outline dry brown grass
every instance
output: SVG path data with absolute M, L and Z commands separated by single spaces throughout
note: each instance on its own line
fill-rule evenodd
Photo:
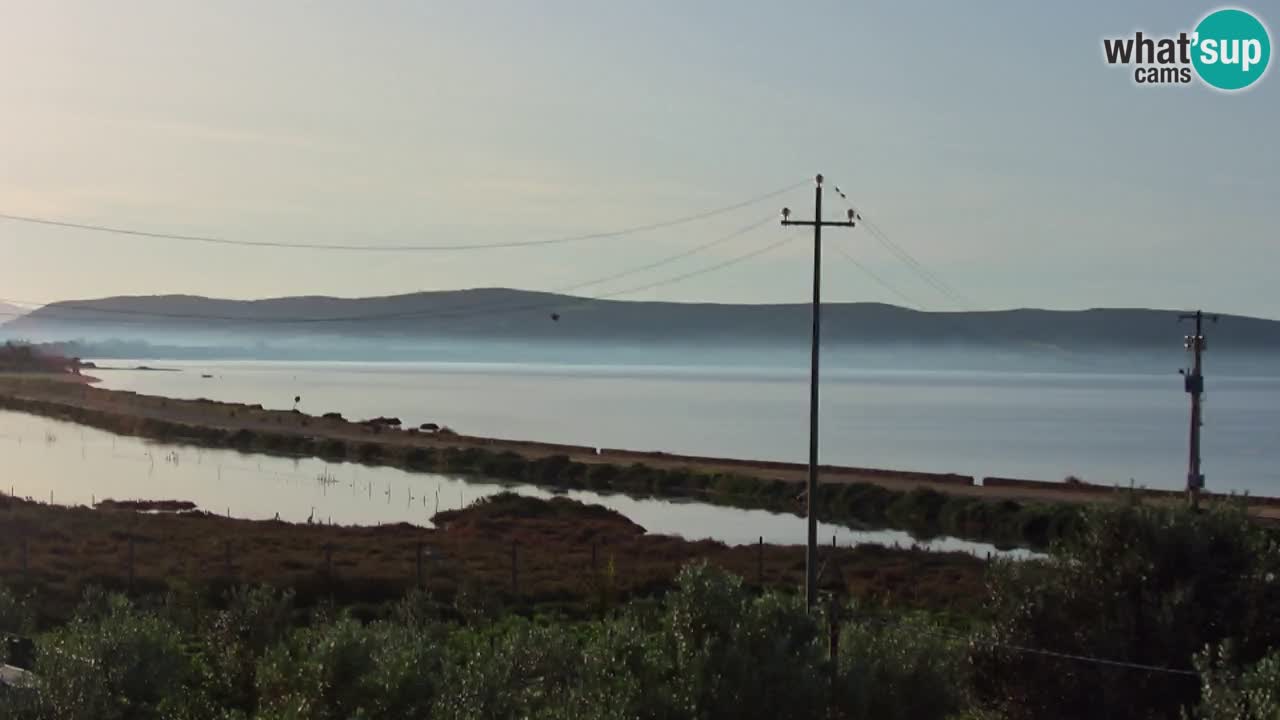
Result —
M 577 508 L 534 517 L 468 518 L 466 512 L 453 514 L 447 530 L 433 530 L 404 524 L 370 527 L 346 527 L 232 519 L 200 513 L 142 513 L 50 506 L 0 496 L 0 582 L 38 595 L 41 613 L 50 621 L 64 618 L 89 585 L 128 591 L 132 543 L 134 594 L 154 594 L 183 586 L 215 590 L 237 582 L 294 588 L 302 605 L 329 598 L 344 605 L 370 605 L 397 599 L 416 585 L 418 548 L 422 545 L 424 585 L 439 596 L 449 599 L 463 587 L 517 607 L 554 606 L 573 611 L 593 606 L 606 597 L 615 601 L 663 592 L 684 564 L 700 557 L 741 575 L 750 583 L 770 586 L 797 588 L 803 577 L 803 550 L 798 547 L 766 546 L 729 547 L 712 541 L 695 542 L 640 533 L 628 519 L 557 499 Z M 984 563 L 967 555 L 865 547 L 822 550 L 826 586 L 874 601 L 968 611 L 981 603 Z M 517 587 L 512 586 L 513 546 L 518 570 Z

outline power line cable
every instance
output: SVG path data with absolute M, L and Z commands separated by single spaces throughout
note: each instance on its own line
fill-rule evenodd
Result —
M 973 309 L 973 304 L 957 291 L 948 283 L 885 234 L 874 221 L 863 218 L 864 225 L 875 237 L 912 268 L 932 286 L 963 309 Z
M 621 271 L 617 273 L 593 280 L 553 289 L 547 292 L 560 293 L 571 292 L 589 286 L 602 284 L 625 277 L 667 265 L 677 261 L 705 251 L 741 236 L 774 220 L 774 215 L 765 218 L 708 242 L 694 247 L 687 251 L 665 257 L 651 263 Z
M 568 298 L 519 306 L 509 306 L 502 309 L 502 313 L 510 313 L 567 309 L 670 285 L 721 270 L 772 251 L 795 240 L 795 237 L 788 237 L 752 251 L 733 257 L 719 263 L 681 274 L 620 290 L 589 297 Z M 488 314 L 484 312 L 474 313 L 442 313 L 431 317 L 462 318 Z M 759 223 L 750 227 L 759 227 Z
M 632 287 L 625 290 L 600 296 L 594 299 L 603 299 L 662 287 L 730 267 L 746 260 L 754 258 L 772 251 L 795 240 L 794 236 L 781 240 L 714 265 L 673 277 L 643 285 Z
M 299 317 L 267 318 L 189 313 L 171 313 L 120 308 L 105 308 L 63 303 L 50 307 L 50 312 L 121 315 L 138 317 L 273 324 L 333 323 L 406 318 L 467 317 L 488 314 L 494 310 L 497 314 L 572 305 L 626 295 L 672 284 L 720 270 L 766 253 L 794 239 L 787 239 L 728 259 L 716 264 L 637 286 L 584 298 L 572 298 L 518 306 L 489 304 L 420 310 L 327 317 Z M 648 264 L 551 292 L 560 292 L 602 283 L 661 266 L 692 255 L 746 234 L 770 222 L 772 217 L 755 222 L 705 244 Z M 23 301 L 0 299 L 6 302 L 18 303 Z M 0 313 L 16 316 L 20 313 Z M 72 315 L 63 315 L 71 320 Z
M 874 222 L 869 220 L 854 206 L 845 193 L 833 184 L 833 188 L 849 208 L 855 212 L 855 216 L 873 236 L 924 282 L 948 299 L 953 307 L 963 312 L 974 312 L 973 305 L 943 279 L 912 256 L 907 250 L 887 236 Z M 1098 363 L 1072 354 L 1058 347 L 1025 338 L 1019 342 L 1036 350 L 1047 350 L 1070 364 L 1086 367 L 1097 367 Z M 998 338 L 970 318 L 961 316 L 956 319 L 976 336 L 983 337 L 993 342 L 999 342 Z
M 522 305 L 494 304 L 467 307 L 447 308 L 421 315 L 411 316 L 428 319 L 447 318 L 452 319 L 501 314 L 570 308 L 596 301 L 604 300 L 666 286 L 723 269 L 768 252 L 788 242 L 781 241 L 707 267 L 636 286 L 588 297 L 566 298 Z M 607 276 L 603 278 L 545 291 L 551 293 L 562 293 L 614 280 L 667 264 L 744 235 L 774 220 L 771 216 L 738 229 L 728 234 L 690 250 L 644 265 Z
M 971 641 L 978 644 L 1001 648 L 1025 654 L 1031 654 L 1060 659 L 1133 670 L 1196 677 L 1201 677 L 1196 671 L 1124 661 L 1054 651 L 972 638 Z
M 836 243 L 835 247 L 839 254 L 879 285 L 903 301 L 909 309 L 919 310 L 920 306 L 909 297 L 880 276 L 864 263 L 858 260 L 841 245 Z
M 962 309 L 971 310 L 973 305 L 967 302 L 957 291 L 905 249 L 891 239 L 871 220 L 866 218 L 862 212 L 855 207 L 844 192 L 834 184 L 833 189 L 841 198 L 849 209 L 854 211 L 857 218 L 868 232 L 924 282 Z
M 1062 652 L 997 641 L 943 630 L 931 630 L 911 625 L 911 631 L 943 640 L 971 643 L 988 647 L 1005 649 L 1014 652 L 1130 670 L 1194 677 L 1199 678 L 1201 674 L 1193 670 L 1126 661 L 1073 653 Z M 884 626 L 903 627 L 901 622 L 886 618 L 870 616 L 861 616 L 857 620 L 874 623 Z
M 796 189 L 808 181 L 801 181 L 736 203 L 667 220 L 632 226 L 617 230 L 536 240 L 470 244 L 353 245 L 349 244 L 294 243 L 279 241 L 254 241 L 212 236 L 190 235 L 156 232 L 113 226 L 73 222 L 64 220 L 7 213 L 0 213 L 0 220 L 138 237 L 232 246 L 330 251 L 381 252 L 411 252 L 483 250 L 543 246 L 592 240 L 617 238 L 692 223 L 747 207 Z

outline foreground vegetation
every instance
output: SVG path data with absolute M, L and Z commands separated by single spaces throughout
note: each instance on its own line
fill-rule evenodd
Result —
M 35 632 L 35 600 L 0 592 L 0 625 L 12 632 L 35 633 L 31 685 L 0 698 L 0 718 L 815 718 L 1027 719 L 1034 718 L 1275 718 L 1280 716 L 1280 547 L 1236 508 L 1201 512 L 1134 505 L 1090 509 L 1078 533 L 1044 560 L 996 563 L 989 570 L 986 607 L 963 613 L 869 603 L 847 596 L 810 614 L 792 591 L 755 589 L 734 574 L 698 561 L 686 567 L 663 596 L 601 605 L 585 616 L 505 613 L 481 594 L 458 593 L 448 600 L 416 590 L 365 618 L 329 603 L 303 609 L 288 589 L 242 587 L 228 590 L 216 606 L 174 590 L 131 601 L 119 595 L 88 592 L 70 622 Z

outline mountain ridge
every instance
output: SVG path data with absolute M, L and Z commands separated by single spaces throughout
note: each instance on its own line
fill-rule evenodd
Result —
M 318 295 L 237 300 L 181 294 L 119 296 L 52 303 L 0 325 L 5 335 L 70 336 L 75 332 L 112 333 L 121 337 L 180 332 L 282 337 L 326 336 L 543 340 L 676 342 L 723 340 L 768 343 L 808 338 L 809 303 L 752 304 L 704 302 L 692 303 L 598 299 L 505 288 L 477 288 L 352 298 Z M 824 303 L 824 341 L 834 343 L 1039 343 L 1063 347 L 1168 347 L 1191 329 L 1176 322 L 1178 311 L 1146 308 L 1094 308 L 1079 310 L 1024 308 L 984 311 L 921 311 L 879 302 Z M 1214 344 L 1253 349 L 1280 349 L 1280 321 L 1237 315 L 1222 315 L 1222 322 L 1212 328 Z

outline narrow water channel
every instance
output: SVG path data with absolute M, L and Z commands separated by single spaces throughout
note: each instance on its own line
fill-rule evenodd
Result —
M 463 507 L 481 497 L 505 491 L 546 498 L 554 493 L 536 487 L 345 463 L 332 463 L 316 458 L 290 458 L 163 443 L 116 435 L 77 424 L 0 410 L 0 491 L 60 505 L 88 505 L 107 498 L 122 500 L 187 500 L 205 511 L 246 518 L 358 525 L 406 522 L 429 527 L 435 512 Z M 649 533 L 674 535 L 692 540 L 711 539 L 734 545 L 755 543 L 804 544 L 805 522 L 800 516 L 757 510 L 746 510 L 691 501 L 678 501 L 569 490 L 569 498 L 610 507 L 643 526 Z M 1001 551 L 991 545 L 947 537 L 920 541 L 899 530 L 865 530 L 822 524 L 820 538 L 840 544 L 918 545 L 932 550 L 1001 555 L 1027 556 L 1023 550 Z

